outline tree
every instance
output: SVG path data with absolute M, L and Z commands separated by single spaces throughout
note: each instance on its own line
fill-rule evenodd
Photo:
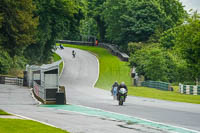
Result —
M 162 33 L 161 37 L 160 37 L 159 41 L 161 44 L 163 48 L 170 49 L 174 49 L 172 48 L 176 45 L 175 42 L 177 35 L 179 32 L 182 32 L 182 26 L 178 26 L 173 28 L 172 28 Z
M 83 11 L 80 5 L 83 0 L 79 1 L 77 0 L 73 1 L 69 0 L 33 0 L 36 5 L 37 9 L 34 15 L 39 17 L 39 24 L 37 28 L 38 31 L 37 36 L 37 41 L 28 47 L 25 54 L 26 58 L 28 58 L 31 64 L 40 63 L 46 63 L 50 61 L 56 42 L 57 39 L 63 39 L 61 38 L 66 37 L 68 38 L 76 34 L 81 18 L 82 19 L 83 15 Z
M 3 74 L 7 74 L 9 71 L 11 67 L 11 64 L 12 60 L 7 52 L 1 48 L 0 49 L 0 73 Z
M 36 32 L 36 27 L 38 23 L 38 18 L 33 16 L 33 11 L 35 10 L 35 6 L 33 5 L 32 0 L 20 0 L 16 1 L 10 0 L 1 0 L 0 3 L 0 38 L 1 36 L 0 46 L 2 46 L 2 49 L 6 50 L 12 58 L 17 55 L 22 55 L 25 48 L 29 45 L 35 41 L 34 36 Z
M 187 18 L 187 13 L 184 9 L 182 3 L 178 0 L 159 0 L 159 4 L 161 5 L 161 9 L 165 12 L 166 16 L 165 21 L 165 25 L 164 30 L 166 30 L 172 28 L 181 24 L 185 21 L 185 18 Z
M 88 0 L 88 11 L 89 9 L 88 16 L 89 18 L 93 18 L 96 22 L 99 35 L 98 36 L 99 40 L 104 41 L 106 40 L 105 36 L 106 32 L 106 27 L 104 19 L 102 16 L 102 11 L 103 13 L 104 9 L 103 5 L 106 0 Z
M 188 20 L 183 26 L 182 24 L 181 31 L 176 35 L 175 44 L 176 51 L 181 53 L 182 57 L 186 60 L 188 67 L 192 70 L 191 75 L 196 81 L 196 84 L 198 84 L 199 77 L 200 73 L 200 16 L 196 11 Z
M 163 81 L 169 81 L 167 73 L 168 71 L 167 59 L 165 58 L 165 54 L 167 54 L 160 49 L 161 48 L 155 47 L 153 48 L 144 48 L 135 52 L 135 54 L 131 56 L 131 64 L 135 64 L 133 65 L 136 66 L 136 71 L 137 71 L 139 75 L 144 75 L 146 80 Z
M 98 34 L 96 21 L 92 18 L 90 18 L 86 17 L 85 19 L 81 21 L 80 32 L 82 36 L 83 34 L 82 40 L 88 41 L 88 37 L 93 36 L 97 36 L 97 34 Z
M 106 37 L 109 41 L 117 44 L 121 44 L 126 45 L 130 42 L 147 42 L 156 32 L 159 37 L 162 32 L 167 30 L 172 27 L 180 24 L 183 22 L 186 15 L 186 13 L 183 8 L 182 4 L 178 1 L 176 0 L 165 0 L 167 1 L 159 0 L 153 0 L 149 1 L 141 0 L 107 0 L 104 4 L 103 16 L 106 26 Z M 157 42 L 157 38 L 154 38 L 155 42 Z
M 164 24 L 164 19 L 166 16 L 164 12 L 160 9 L 160 5 L 155 1 L 154 0 L 152 1 L 136 1 L 135 3 L 131 2 L 130 3 L 128 7 L 128 12 L 122 15 L 120 25 L 122 25 L 122 30 L 120 36 L 122 36 L 123 40 L 122 38 L 121 43 L 126 42 L 124 43 L 133 42 L 143 42 L 148 41 L 150 36 L 152 36 L 155 32 L 155 30 L 159 28 L 163 28 Z

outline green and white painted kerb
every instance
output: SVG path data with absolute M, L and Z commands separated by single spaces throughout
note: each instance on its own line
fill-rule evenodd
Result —
M 149 127 L 153 127 L 153 128 L 162 130 L 163 131 L 175 133 L 198 133 L 200 132 L 184 128 L 173 126 L 161 123 L 151 121 L 126 115 L 112 112 L 106 111 L 99 109 L 93 108 L 77 105 L 40 105 L 41 107 L 45 107 L 57 109 L 68 111 L 85 115 L 90 116 L 94 116 L 104 118 L 112 119 L 120 121 L 123 121 L 127 123 L 131 123 L 135 124 L 142 125 Z
M 179 89 L 180 93 L 190 95 L 200 95 L 200 86 L 188 85 L 179 84 Z

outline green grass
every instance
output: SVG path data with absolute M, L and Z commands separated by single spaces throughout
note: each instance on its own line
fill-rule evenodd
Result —
M 54 53 L 53 56 L 54 63 L 55 62 L 61 60 L 61 58 L 58 54 Z M 59 72 L 60 74 L 63 68 L 63 62 L 61 62 L 59 66 Z
M 173 92 L 168 91 L 164 91 L 152 88 L 142 87 L 129 87 L 129 95 L 133 95 L 136 96 L 152 98 L 157 99 L 172 101 L 182 102 L 193 103 L 200 104 L 200 98 L 199 94 L 198 96 L 182 94 L 179 93 L 177 87 L 178 89 L 178 85 L 174 90 Z
M 0 115 L 10 115 L 10 114 L 0 109 Z
M 111 55 L 109 51 L 105 49 L 100 47 L 86 46 L 75 45 L 63 44 L 63 46 L 67 47 L 78 48 L 84 50 L 89 51 L 93 53 L 98 57 L 100 65 L 100 72 L 99 79 L 96 84 L 95 86 L 99 88 L 110 90 L 112 85 L 115 81 L 121 82 L 123 81 L 128 85 L 130 86 L 131 84 L 130 70 L 131 70 L 129 66 L 128 67 L 129 63 L 127 62 L 122 62 L 118 57 Z
M 6 119 L 0 118 L 0 132 L 3 133 L 69 133 L 69 132 L 56 128 L 42 124 L 41 123 L 29 120 L 13 119 Z
M 93 53 L 98 57 L 100 64 L 100 76 L 98 82 L 96 83 L 96 87 L 104 89 L 110 90 L 112 85 L 116 80 L 120 82 L 124 80 L 127 85 L 129 90 L 128 94 L 130 95 L 144 97 L 152 98 L 157 99 L 173 101 L 184 102 L 200 104 L 200 96 L 189 95 L 181 94 L 178 91 L 178 86 L 174 86 L 174 90 L 173 92 L 167 91 L 162 91 L 157 89 L 144 87 L 134 87 L 133 88 L 130 74 L 130 70 L 129 63 L 120 61 L 118 58 L 110 54 L 106 49 L 98 47 L 90 46 L 71 45 L 67 44 L 62 44 L 66 47 L 78 48 L 84 50 L 89 51 Z

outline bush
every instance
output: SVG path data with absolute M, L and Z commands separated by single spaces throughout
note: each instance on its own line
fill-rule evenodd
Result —
M 8 53 L 2 49 L 0 47 L 0 73 L 3 74 L 8 74 L 9 71 L 11 67 L 12 60 Z
M 144 43 L 140 43 L 132 42 L 128 44 L 128 52 L 134 54 L 136 51 L 141 49 L 144 45 Z
M 175 66 L 175 65 L 170 57 L 167 52 L 163 49 L 158 46 L 160 45 L 155 44 L 151 44 L 153 45 L 146 46 L 132 54 L 131 57 L 130 61 L 131 65 L 133 65 L 137 67 L 136 71 L 137 71 L 139 75 L 144 75 L 146 80 L 163 81 L 169 82 L 173 76 L 170 76 L 174 74 L 173 68 L 174 70 Z

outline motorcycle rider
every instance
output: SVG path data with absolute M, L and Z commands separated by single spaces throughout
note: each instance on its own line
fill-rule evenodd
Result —
M 116 80 L 112 86 L 111 93 L 113 96 L 115 87 L 117 87 L 118 90 L 118 87 L 119 85 L 117 81 Z M 119 92 L 117 90 L 115 91 Z
M 72 52 L 73 58 L 75 58 L 76 52 L 73 50 Z
M 61 43 L 60 45 L 60 49 L 64 49 L 63 45 Z
M 118 86 L 117 93 L 117 100 L 119 100 L 119 95 L 120 97 L 119 92 L 119 91 L 122 87 L 123 88 L 126 90 L 125 99 L 126 99 L 128 91 L 128 89 L 126 85 L 125 86 L 125 82 L 120 82 L 122 83 Z

